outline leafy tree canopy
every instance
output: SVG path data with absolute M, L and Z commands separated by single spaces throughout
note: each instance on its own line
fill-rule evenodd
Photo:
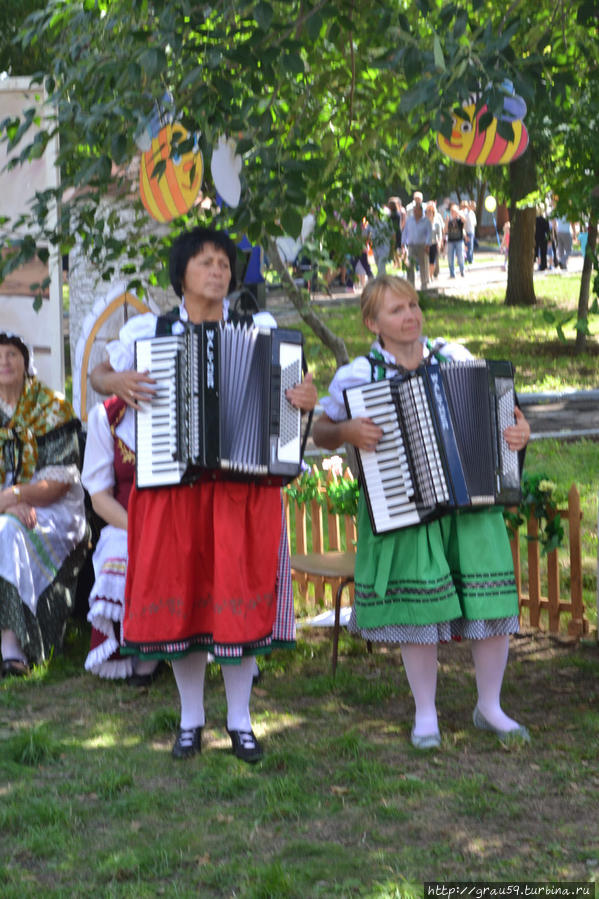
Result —
M 348 237 L 346 223 L 359 220 L 371 205 L 385 199 L 397 184 L 409 185 L 413 159 L 435 157 L 434 134 L 451 128 L 450 111 L 474 94 L 495 113 L 503 107 L 506 77 L 531 102 L 544 38 L 539 34 L 524 71 L 512 47 L 522 22 L 519 8 L 500 17 L 488 3 L 474 0 L 466 4 L 428 0 L 412 4 L 399 0 L 368 7 L 346 0 L 333 4 L 320 0 L 262 1 L 222 0 L 210 6 L 186 0 L 82 0 L 53 0 L 25 21 L 24 52 L 44 46 L 52 66 L 37 76 L 45 83 L 52 112 L 45 129 L 31 141 L 26 122 L 3 122 L 3 131 L 22 159 L 41 152 L 55 130 L 59 132 L 62 181 L 58 193 L 61 215 L 51 228 L 50 193 L 38 197 L 30 219 L 65 253 L 79 234 L 87 251 L 109 272 L 126 246 L 143 254 L 148 272 L 159 272 L 160 240 L 148 232 L 148 219 L 135 190 L 133 161 L 139 156 L 137 142 L 168 92 L 172 97 L 177 119 L 199 139 L 206 166 L 204 192 L 214 197 L 208 164 L 219 135 L 233 136 L 243 160 L 241 205 L 220 213 L 220 222 L 257 243 L 282 232 L 298 236 L 304 213 L 314 209 L 321 233 L 334 253 L 340 251 Z M 123 218 L 100 203 L 109 193 L 127 202 L 130 235 L 139 235 L 137 248 L 118 238 Z M 33 249 L 30 241 L 19 246 L 18 261 Z M 171 225 L 178 230 L 187 221 L 184 217 Z

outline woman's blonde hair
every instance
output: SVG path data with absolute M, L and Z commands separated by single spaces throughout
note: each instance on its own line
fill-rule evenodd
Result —
M 375 320 L 382 304 L 385 291 L 389 289 L 401 297 L 413 300 L 420 301 L 417 291 L 406 279 L 390 275 L 381 275 L 369 281 L 362 292 L 360 301 L 362 320 L 367 327 L 367 320 Z

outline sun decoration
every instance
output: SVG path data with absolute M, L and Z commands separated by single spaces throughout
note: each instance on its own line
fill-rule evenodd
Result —
M 156 135 L 152 137 L 150 148 L 142 153 L 140 169 L 140 193 L 143 204 L 152 217 L 161 222 L 167 222 L 186 212 L 193 206 L 201 187 L 203 172 L 203 162 L 201 152 L 194 142 L 192 149 L 180 154 L 171 155 L 173 144 L 178 145 L 190 138 L 189 132 L 179 123 L 169 124 L 162 127 Z M 162 161 L 165 165 L 163 171 L 155 169 Z

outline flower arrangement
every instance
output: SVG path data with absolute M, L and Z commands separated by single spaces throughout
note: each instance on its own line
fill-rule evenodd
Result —
M 504 516 L 512 537 L 518 532 L 519 527 L 527 521 L 531 514 L 538 520 L 538 539 L 544 555 L 561 546 L 564 538 L 564 530 L 554 497 L 556 486 L 545 474 L 530 475 L 524 470 L 522 478 L 522 499 L 516 512 L 505 509 Z

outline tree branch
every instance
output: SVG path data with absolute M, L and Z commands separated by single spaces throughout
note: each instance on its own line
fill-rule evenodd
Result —
M 327 348 L 331 350 L 338 366 L 349 363 L 349 356 L 343 339 L 338 337 L 327 327 L 311 306 L 307 292 L 297 287 L 290 275 L 286 265 L 281 258 L 275 239 L 268 235 L 267 240 L 267 251 L 270 263 L 277 272 L 291 302 L 303 320 Z

